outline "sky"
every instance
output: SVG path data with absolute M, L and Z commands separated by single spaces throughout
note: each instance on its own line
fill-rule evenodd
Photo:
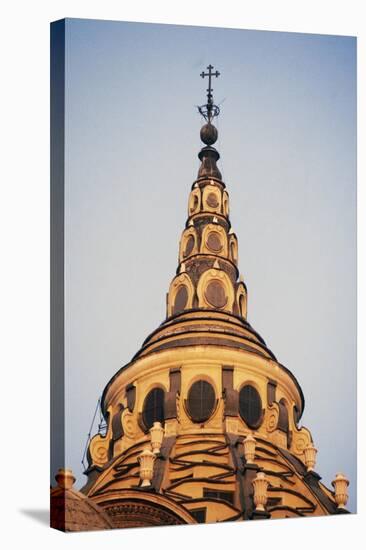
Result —
M 222 74 L 214 83 L 214 96 L 221 109 L 217 147 L 221 156 L 219 165 L 230 196 L 230 218 L 239 242 L 239 267 L 248 288 L 248 320 L 278 358 L 297 377 L 305 396 L 305 409 L 301 423 L 310 429 L 318 452 L 316 469 L 328 487 L 338 471 L 343 471 L 350 480 L 348 509 L 356 511 L 356 41 L 353 37 L 70 19 L 66 22 L 65 159 L 65 303 L 66 465 L 74 470 L 78 488 L 85 483 L 81 459 L 97 401 L 111 376 L 132 358 L 147 335 L 165 319 L 165 296 L 177 266 L 178 244 L 187 216 L 188 195 L 199 165 L 201 119 L 196 106 L 205 102 L 206 83 L 198 75 L 211 63 Z

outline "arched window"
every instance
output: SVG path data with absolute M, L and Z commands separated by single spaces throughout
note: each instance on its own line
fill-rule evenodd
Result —
M 253 386 L 248 384 L 241 389 L 239 393 L 239 409 L 240 415 L 247 425 L 252 428 L 257 428 L 260 424 L 262 420 L 262 405 L 260 396 L 257 390 Z
M 212 415 L 216 401 L 214 387 L 208 382 L 204 380 L 199 380 L 192 385 L 188 393 L 187 406 L 188 412 L 193 421 L 201 423 L 206 421 Z
M 164 423 L 164 390 L 160 388 L 155 388 L 150 391 L 146 397 L 144 402 L 142 416 L 144 424 L 148 430 L 153 426 L 154 421 Z

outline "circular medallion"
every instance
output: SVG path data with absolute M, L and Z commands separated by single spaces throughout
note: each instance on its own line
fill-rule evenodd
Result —
M 186 245 L 183 256 L 186 257 L 190 255 L 194 247 L 195 241 L 193 235 L 189 235 L 189 236 L 187 240 Z
M 206 240 L 206 243 L 209 249 L 215 252 L 219 252 L 223 247 L 220 234 L 216 232 L 210 232 Z
M 219 205 L 216 194 L 212 192 L 210 192 L 207 197 L 206 201 L 208 206 L 211 208 L 217 208 Z
M 180 285 L 177 292 L 175 297 L 173 310 L 173 314 L 175 314 L 179 313 L 184 310 L 188 300 L 188 293 L 187 289 L 185 285 Z
M 228 300 L 224 289 L 220 282 L 214 280 L 209 283 L 205 291 L 205 297 L 209 304 L 217 308 L 223 308 L 226 304 Z

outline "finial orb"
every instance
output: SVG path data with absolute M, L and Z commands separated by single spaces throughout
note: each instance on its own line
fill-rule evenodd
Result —
M 214 144 L 217 140 L 218 136 L 218 132 L 215 126 L 214 126 L 210 123 L 206 123 L 201 129 L 200 133 L 200 137 L 203 143 L 207 144 L 205 145 L 210 145 Z

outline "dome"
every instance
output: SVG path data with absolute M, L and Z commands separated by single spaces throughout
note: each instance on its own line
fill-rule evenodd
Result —
M 199 152 L 200 165 L 197 179 L 193 182 L 188 200 L 188 216 L 180 238 L 177 269 L 169 286 L 166 299 L 166 319 L 145 340 L 131 361 L 120 369 L 105 386 L 101 403 L 107 426 L 106 435 L 96 434 L 89 443 L 88 482 L 81 491 L 108 514 L 115 526 L 191 523 L 202 523 L 250 520 L 266 517 L 271 518 L 323 515 L 342 513 L 333 493 L 322 484 L 320 476 L 314 471 L 316 451 L 310 431 L 299 423 L 304 407 L 304 396 L 296 377 L 280 362 L 247 320 L 248 289 L 239 271 L 238 240 L 231 226 L 229 211 L 229 196 L 217 165 L 220 155 L 211 145 L 217 140 L 217 130 L 211 123 L 213 112 L 212 93 L 202 113 L 209 122 L 201 129 L 201 138 L 206 145 Z M 338 484 L 346 482 L 339 477 Z

